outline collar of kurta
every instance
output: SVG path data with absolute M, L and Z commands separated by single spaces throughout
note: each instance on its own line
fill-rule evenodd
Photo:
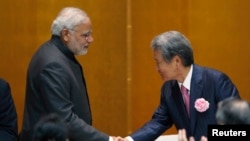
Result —
M 62 53 L 66 56 L 73 61 L 74 61 L 78 63 L 78 62 L 75 57 L 74 55 L 63 42 L 62 42 L 60 37 L 56 35 L 52 35 L 51 40 Z

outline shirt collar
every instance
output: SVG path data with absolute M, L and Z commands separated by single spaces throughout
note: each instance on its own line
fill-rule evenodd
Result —
M 193 70 L 193 65 L 191 65 L 190 69 L 187 76 L 186 77 L 183 82 L 184 83 L 179 83 L 180 88 L 181 86 L 182 85 L 190 91 L 191 85 L 191 81 Z

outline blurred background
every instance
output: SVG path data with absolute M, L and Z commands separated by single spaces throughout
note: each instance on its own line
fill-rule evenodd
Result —
M 26 73 L 29 62 L 34 53 L 40 45 L 51 37 L 50 30 L 51 23 L 58 13 L 63 7 L 70 6 L 78 7 L 87 12 L 91 19 L 93 26 L 93 35 L 94 41 L 90 47 L 87 55 L 77 57 L 84 69 L 93 115 L 93 126 L 107 134 L 125 136 L 134 131 L 151 118 L 152 114 L 158 105 L 160 97 L 160 90 L 163 83 L 156 70 L 150 45 L 152 38 L 161 33 L 171 30 L 177 30 L 181 32 L 189 38 L 192 44 L 194 50 L 195 62 L 203 66 L 211 67 L 225 72 L 232 80 L 238 88 L 241 94 L 242 98 L 250 100 L 250 93 L 248 83 L 250 79 L 249 52 L 250 54 L 250 18 L 249 14 L 250 10 L 250 0 L 175 0 L 130 0 L 71 0 L 67 1 L 59 0 L 17 0 L 15 1 L 2 1 L 0 7 L 0 43 L 0 77 L 6 79 L 10 84 L 12 93 L 18 114 L 18 119 L 19 131 L 22 125 L 23 110 L 25 93 Z M 169 134 L 176 133 L 175 127 L 173 127 L 163 134 Z

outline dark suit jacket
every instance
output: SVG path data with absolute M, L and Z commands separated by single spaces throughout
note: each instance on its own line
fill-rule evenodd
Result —
M 109 136 L 103 133 L 92 127 L 92 119 L 89 101 L 84 77 L 81 65 L 78 62 L 75 58 L 73 53 L 65 47 L 58 36 L 52 36 L 51 40 L 42 45 L 34 55 L 29 65 L 27 76 L 26 93 L 25 102 L 25 106 L 22 131 L 21 130 L 20 139 L 22 141 L 31 141 L 31 137 L 33 130 L 34 126 L 41 117 L 50 113 L 56 113 L 62 117 L 71 127 L 71 132 L 72 141 L 108 141 Z
M 177 81 L 175 80 L 168 81 L 163 84 L 161 93 L 160 104 L 154 113 L 151 120 L 146 123 L 143 127 L 132 133 L 131 137 L 136 141 L 153 141 L 165 131 L 170 128 L 173 124 L 176 126 L 177 130 L 185 128 L 188 136 L 194 136 L 197 141 L 201 139 L 199 138 L 203 135 L 207 136 L 207 124 L 216 124 L 216 120 L 215 115 L 217 108 L 217 103 L 222 100 L 228 97 L 240 97 L 237 89 L 228 76 L 221 72 L 213 69 L 201 67 L 197 65 L 193 65 L 193 72 L 191 80 L 190 97 L 190 119 L 188 116 L 185 107 L 180 89 Z M 198 112 L 194 107 L 195 100 L 199 98 L 203 98 L 207 100 L 210 104 L 209 109 L 204 112 Z
M 11 89 L 7 81 L 0 79 L 0 140 L 5 141 L 17 141 L 18 139 L 18 133 L 17 116 L 16 109 L 14 103 L 11 92 Z

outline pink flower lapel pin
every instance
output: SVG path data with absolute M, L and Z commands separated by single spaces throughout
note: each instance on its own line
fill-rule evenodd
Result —
M 194 106 L 197 111 L 201 112 L 205 112 L 209 107 L 209 102 L 207 101 L 203 98 L 200 98 L 195 101 L 195 105 Z

